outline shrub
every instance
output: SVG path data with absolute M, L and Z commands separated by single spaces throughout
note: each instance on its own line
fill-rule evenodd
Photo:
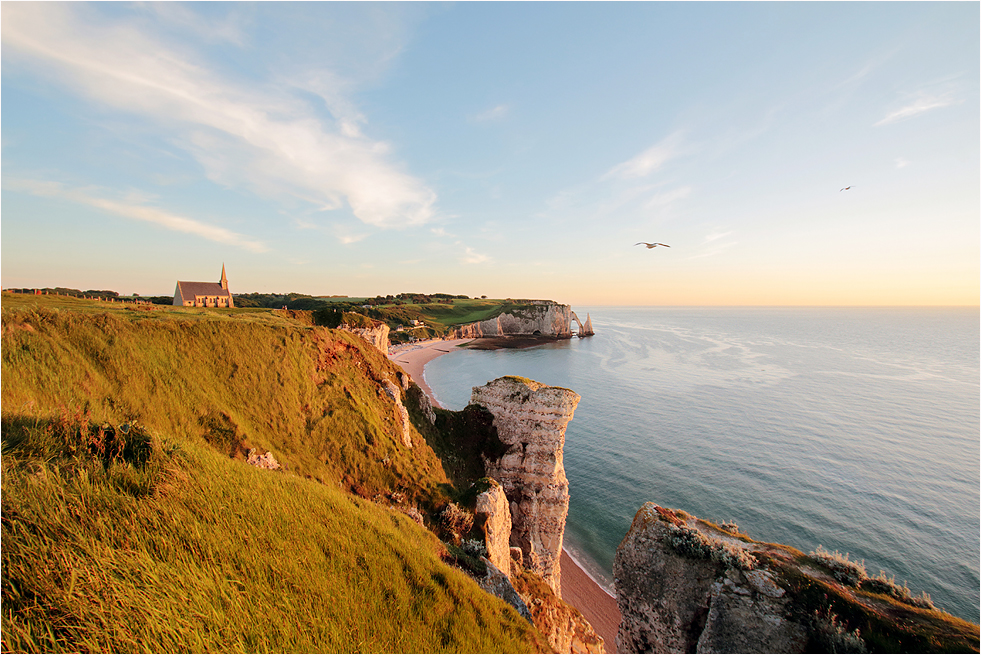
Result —
M 905 604 L 924 609 L 937 610 L 928 593 L 924 592 L 919 596 L 913 596 L 911 591 L 905 584 L 901 586 L 896 583 L 894 576 L 887 577 L 883 570 L 878 575 L 867 579 L 862 582 L 861 587 L 868 591 L 887 595 Z
M 699 559 L 708 559 L 728 567 L 751 571 L 756 565 L 756 558 L 744 549 L 718 539 L 709 538 L 699 531 L 683 526 L 667 523 L 667 527 L 670 534 L 668 541 L 669 545 L 679 554 L 688 557 Z
M 468 533 L 472 529 L 474 518 L 472 514 L 455 503 L 450 502 L 440 515 L 440 524 L 445 531 L 452 536 L 454 542 L 459 542 L 462 536 Z
M 848 553 L 842 555 L 837 550 L 833 553 L 829 552 L 819 544 L 816 551 L 811 552 L 810 556 L 829 569 L 834 577 L 841 583 L 856 587 L 868 578 L 864 564 L 864 560 L 860 562 L 854 562 L 849 559 Z
M 461 549 L 466 553 L 472 557 L 478 558 L 487 556 L 486 544 L 481 539 L 467 539 L 462 541 L 461 545 Z
M 838 620 L 838 616 L 828 608 L 823 611 L 816 610 L 811 621 L 814 637 L 825 652 L 834 653 L 863 653 L 867 652 L 866 644 L 860 634 L 859 628 L 849 632 L 846 626 Z

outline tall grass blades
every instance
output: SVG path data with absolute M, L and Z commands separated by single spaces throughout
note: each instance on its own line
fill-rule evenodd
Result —
M 440 561 L 437 539 L 406 516 L 303 478 L 258 470 L 194 443 L 179 445 L 151 438 L 151 450 L 141 463 L 117 456 L 108 462 L 91 440 L 104 426 L 57 418 L 34 421 L 3 421 L 2 592 L 2 650 L 29 652 L 103 651 L 372 652 L 517 652 L 542 648 L 537 635 L 509 606 L 480 592 L 473 581 Z
M 379 382 L 397 372 L 384 356 L 353 335 L 304 324 L 271 312 L 179 309 L 137 312 L 76 299 L 12 303 L 5 293 L 2 314 L 2 551 L 2 650 L 16 652 L 213 652 L 519 652 L 548 650 L 547 641 L 505 603 L 482 592 L 470 578 L 440 560 L 446 548 L 419 523 L 447 505 L 454 493 L 440 461 L 422 437 L 410 449 L 401 444 L 397 412 Z M 243 454 L 249 447 L 273 452 L 285 471 L 263 471 L 245 464 Z

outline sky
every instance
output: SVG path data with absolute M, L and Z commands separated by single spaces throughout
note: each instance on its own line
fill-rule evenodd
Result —
M 172 295 L 177 280 L 217 281 L 224 264 L 232 292 L 373 296 L 407 292 L 546 299 L 578 305 L 978 305 L 981 292 L 980 6 L 978 2 L 360 3 L 101 3 L 3 2 L 0 8 L 2 159 L 0 210 L 0 283 L 4 287 L 64 287 L 156 295 Z M 648 250 L 639 241 L 669 244 Z

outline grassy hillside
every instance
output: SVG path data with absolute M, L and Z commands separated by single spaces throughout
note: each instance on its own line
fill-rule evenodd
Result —
M 433 515 L 458 495 L 426 440 L 414 430 L 411 450 L 397 437 L 395 408 L 377 383 L 397 372 L 384 356 L 349 334 L 306 325 L 286 313 L 263 310 L 130 309 L 91 301 L 3 295 L 2 646 L 5 651 L 62 651 L 519 652 L 548 650 L 546 640 L 506 604 L 480 591 L 473 581 L 444 562 L 445 546 L 400 510 Z M 246 448 L 272 451 L 286 471 L 262 471 L 241 461 Z
M 400 488 L 414 502 L 439 503 L 446 478 L 438 460 L 422 439 L 416 438 L 419 447 L 408 450 L 399 443 L 395 406 L 387 401 L 377 382 L 385 378 L 395 379 L 396 367 L 381 353 L 349 333 L 314 327 L 288 317 L 293 313 L 242 309 L 220 310 L 161 308 L 144 311 L 112 307 L 102 310 L 96 301 L 74 300 L 70 310 L 63 305 L 72 299 L 50 300 L 63 308 L 30 304 L 17 308 L 7 295 L 3 303 L 3 413 L 48 417 L 66 409 L 90 412 L 95 420 L 116 423 L 137 421 L 162 434 L 205 441 L 231 456 L 241 456 L 248 447 L 270 450 L 292 473 L 343 486 L 367 496 Z

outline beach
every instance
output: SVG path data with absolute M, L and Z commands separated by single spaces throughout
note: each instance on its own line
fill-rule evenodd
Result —
M 620 619 L 616 599 L 604 590 L 563 550 L 561 562 L 561 594 L 563 599 L 582 613 L 605 642 L 606 653 L 616 653 L 616 636 Z M 389 359 L 399 365 L 426 394 L 435 406 L 440 407 L 425 380 L 424 369 L 426 364 L 436 358 L 475 340 L 469 339 L 431 340 L 390 349 Z
M 389 359 L 398 364 L 424 392 L 430 399 L 434 406 L 442 408 L 435 399 L 432 391 L 425 381 L 424 374 L 425 364 L 435 358 L 452 351 L 461 345 L 469 343 L 474 339 L 437 340 L 420 341 L 412 344 L 393 347 L 389 349 Z

